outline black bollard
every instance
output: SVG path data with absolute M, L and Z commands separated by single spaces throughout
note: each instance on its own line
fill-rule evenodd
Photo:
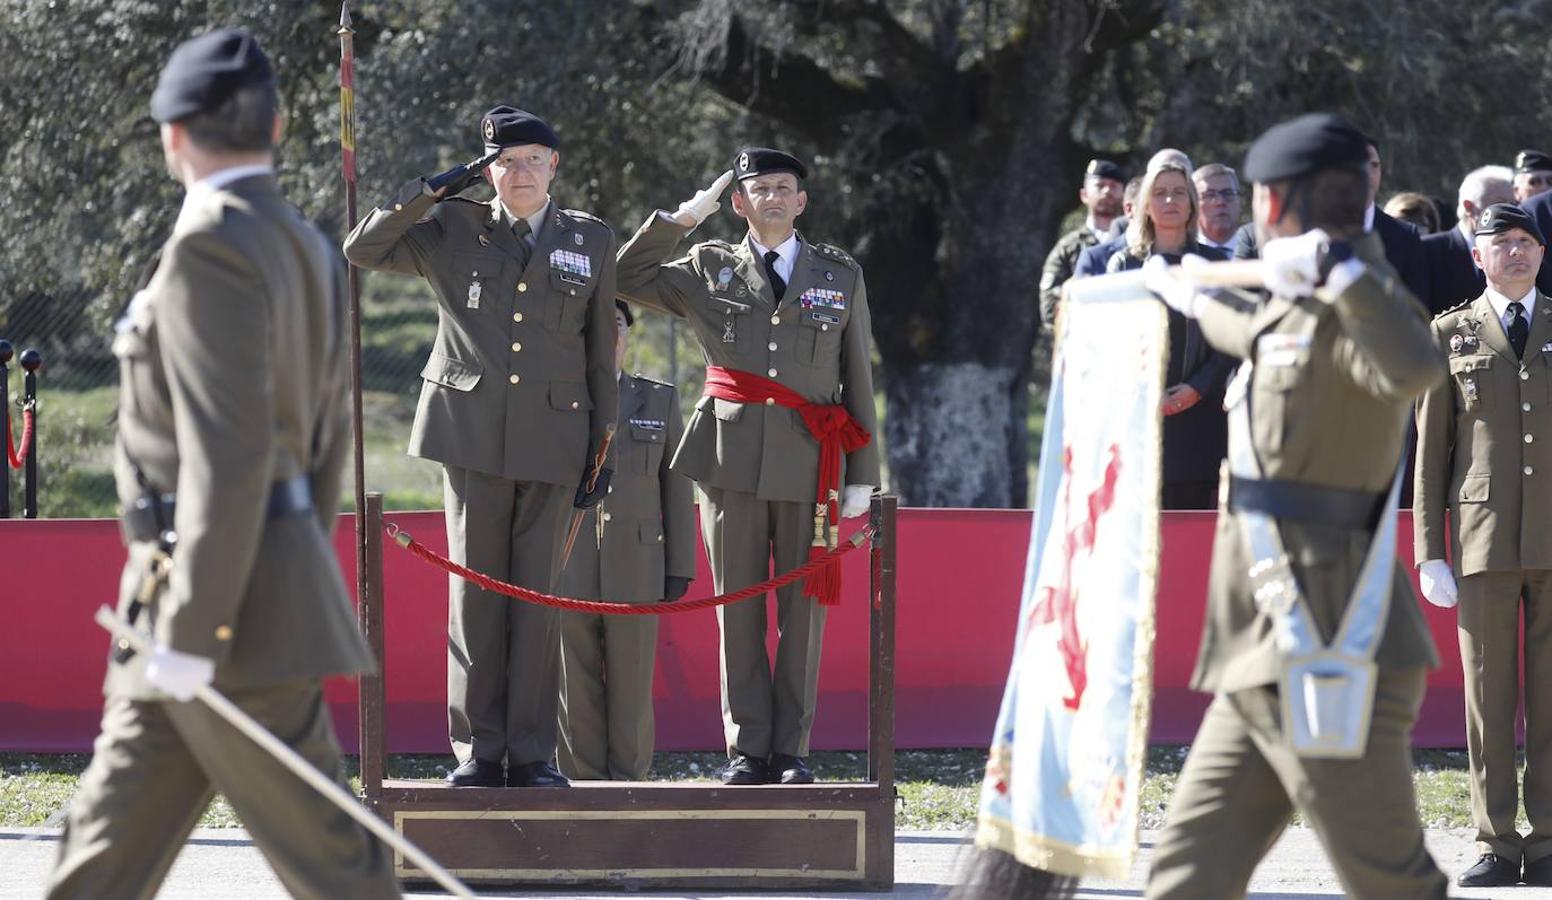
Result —
M 19 362 L 25 373 L 23 388 L 23 408 L 32 411 L 33 431 L 25 460 L 24 475 L 23 518 L 36 519 L 38 514 L 37 493 L 37 458 L 39 443 L 38 407 L 37 402 L 37 372 L 42 366 L 42 355 L 35 349 L 27 349 L 21 354 Z
M 8 341 L 0 339 L 0 412 L 9 417 L 8 384 L 9 370 L 8 366 L 14 355 L 13 345 Z M 0 460 L 0 519 L 8 519 L 11 515 L 9 489 L 10 491 L 10 468 L 8 460 Z

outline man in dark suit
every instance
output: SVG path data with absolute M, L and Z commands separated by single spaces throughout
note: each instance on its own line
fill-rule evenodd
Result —
M 1383 170 L 1380 153 L 1376 142 L 1372 137 L 1368 139 L 1368 162 L 1369 204 L 1364 230 L 1375 232 L 1382 242 L 1386 259 L 1415 297 L 1425 305 L 1429 305 L 1431 290 L 1420 237 L 1415 227 L 1395 219 L 1376 206 Z
M 1472 170 L 1459 186 L 1456 227 L 1425 237 L 1422 242 L 1432 295 L 1427 300 L 1431 313 L 1437 315 L 1463 302 L 1480 296 L 1485 288 L 1483 273 L 1472 258 L 1473 238 L 1471 234 L 1480 213 L 1491 205 L 1513 202 L 1513 174 L 1506 166 L 1492 165 Z
M 1513 202 L 1522 205 L 1532 197 L 1552 190 L 1552 157 L 1537 150 L 1522 150 L 1516 156 L 1513 169 Z
M 1552 233 L 1552 191 L 1544 191 L 1528 198 L 1521 203 L 1522 208 L 1531 216 L 1542 234 Z M 1552 294 L 1552 262 L 1548 261 L 1552 254 L 1548 254 L 1543 260 L 1537 278 L 1537 288 L 1544 294 Z

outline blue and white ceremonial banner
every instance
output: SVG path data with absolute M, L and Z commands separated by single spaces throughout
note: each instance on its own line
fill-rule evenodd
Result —
M 1147 745 L 1159 543 L 1161 407 L 1168 344 L 1166 308 L 1144 288 L 1140 271 L 1069 282 L 1063 303 L 1037 481 L 1036 506 L 1011 667 L 990 753 L 979 813 L 978 845 L 1008 852 L 1025 865 L 1064 875 L 1121 879 L 1129 874 L 1137 843 L 1137 804 Z

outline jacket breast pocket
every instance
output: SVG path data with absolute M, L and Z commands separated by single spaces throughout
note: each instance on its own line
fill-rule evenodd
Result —
M 433 353 L 422 371 L 421 376 L 425 381 L 460 392 L 469 392 L 474 390 L 482 376 L 482 368 L 478 365 L 461 360 Z
M 1252 378 L 1251 401 L 1251 428 L 1255 445 L 1262 452 L 1281 453 L 1287 435 L 1301 426 L 1297 419 L 1302 403 L 1296 396 L 1309 379 L 1309 351 L 1301 348 L 1285 351 L 1282 356 L 1258 355 Z M 1306 408 L 1309 404 L 1306 399 L 1303 404 Z
M 636 460 L 635 468 L 638 473 L 649 476 L 658 470 L 665 450 L 666 432 L 665 428 L 654 428 L 634 424 L 630 426 L 631 449 Z
M 552 268 L 549 274 L 550 291 L 547 300 L 546 326 L 553 332 L 564 334 L 575 334 L 581 332 L 586 322 L 587 304 L 593 292 L 593 285 L 591 277 Z
M 802 311 L 799 320 L 801 327 L 799 334 L 798 358 L 804 363 L 817 366 L 831 366 L 838 365 L 841 353 L 843 314 L 840 310 L 825 310 L 811 309 Z
M 1493 357 L 1484 354 L 1461 357 L 1454 357 L 1449 360 L 1449 367 L 1458 406 L 1464 411 L 1476 414 L 1491 408 L 1492 402 L 1491 380 L 1493 373 Z
M 501 313 L 497 301 L 503 286 L 509 291 L 511 287 L 504 278 L 506 263 L 503 257 L 494 253 L 456 252 L 452 254 L 452 282 L 449 286 L 449 302 L 455 309 L 468 313 L 490 314 L 497 315 Z

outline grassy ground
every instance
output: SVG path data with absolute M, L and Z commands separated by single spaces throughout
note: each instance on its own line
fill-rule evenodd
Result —
M 963 831 L 973 827 L 985 754 L 978 750 L 904 751 L 896 756 L 896 772 L 900 803 L 897 813 L 897 828 L 906 829 Z M 71 796 L 88 757 L 81 755 L 0 754 L 0 828 L 58 824 L 58 812 Z M 1415 779 L 1422 822 L 1429 828 L 1452 828 L 1469 826 L 1469 798 L 1466 777 L 1466 754 L 1462 751 L 1419 751 L 1415 757 Z M 1151 748 L 1140 803 L 1141 827 L 1160 828 L 1186 752 L 1184 747 L 1158 746 Z M 712 782 L 723 759 L 716 753 L 659 753 L 654 768 L 654 779 L 678 782 Z M 860 781 L 866 773 L 866 754 L 845 752 L 816 752 L 810 760 L 821 781 Z M 438 779 L 448 771 L 449 756 L 398 756 L 390 758 L 389 775 L 396 778 Z M 223 799 L 217 798 L 200 823 L 202 827 L 237 827 L 241 823 Z M 356 759 L 350 758 L 345 762 L 356 787 Z

